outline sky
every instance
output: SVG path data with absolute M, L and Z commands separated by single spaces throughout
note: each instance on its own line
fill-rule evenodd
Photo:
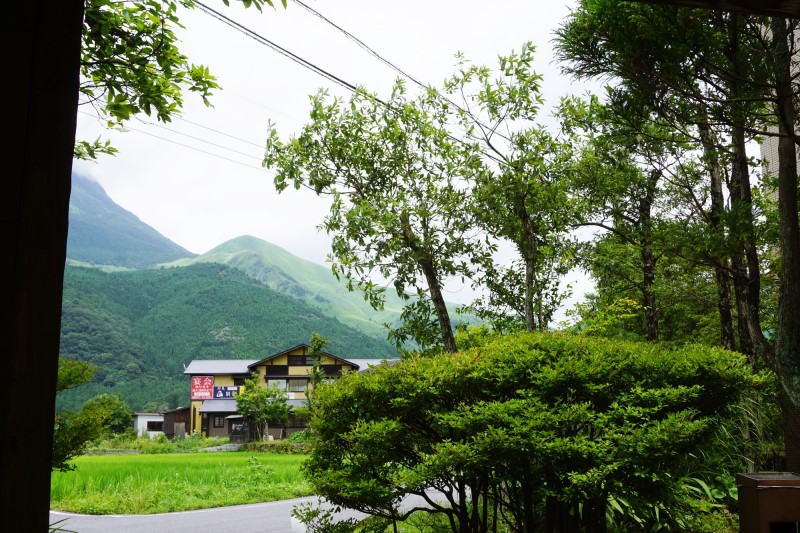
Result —
M 180 13 L 185 30 L 179 31 L 181 49 L 193 63 L 207 65 L 222 87 L 212 98 L 212 107 L 206 108 L 198 97 L 186 93 L 182 115 L 165 125 L 147 117 L 130 121 L 125 132 L 107 131 L 90 106 L 79 107 L 77 139 L 109 139 L 120 152 L 115 156 L 101 156 L 97 162 L 74 161 L 73 171 L 98 181 L 113 200 L 170 239 L 194 253 L 203 253 L 236 236 L 251 235 L 275 244 L 304 259 L 325 265 L 331 239 L 317 228 L 327 211 L 327 201 L 308 192 L 291 189 L 279 194 L 273 189 L 273 173 L 260 167 L 269 120 L 285 140 L 308 122 L 309 96 L 326 86 L 332 94 L 348 97 L 349 92 L 197 9 Z M 495 65 L 497 56 L 519 50 L 527 40 L 537 46 L 535 69 L 543 75 L 544 121 L 561 96 L 582 93 L 593 87 L 562 76 L 552 57 L 553 31 L 562 23 L 574 2 L 534 2 L 530 0 L 501 0 L 497 2 L 453 0 L 387 2 L 382 0 L 358 0 L 322 1 L 306 0 L 306 4 L 420 81 L 439 86 L 453 71 L 457 51 L 476 64 Z M 220 0 L 204 0 L 205 4 L 295 54 L 346 81 L 386 96 L 399 74 L 363 50 L 335 28 L 290 0 L 287 7 L 267 8 L 261 13 L 235 5 L 226 8 Z M 473 296 L 466 287 L 449 287 L 448 300 L 464 304 Z M 576 272 L 571 279 L 580 295 L 587 287 L 582 275 Z

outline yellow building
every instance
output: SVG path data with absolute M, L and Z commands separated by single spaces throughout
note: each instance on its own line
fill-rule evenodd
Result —
M 245 440 L 247 432 L 246 423 L 237 412 L 235 397 L 246 380 L 254 373 L 259 374 L 259 383 L 265 387 L 273 386 L 285 391 L 290 406 L 304 406 L 309 385 L 309 373 L 313 365 L 310 345 L 300 344 L 290 349 L 259 360 L 192 360 L 183 373 L 190 376 L 191 390 L 190 419 L 190 434 L 196 431 L 205 436 L 229 437 L 233 441 Z M 351 371 L 358 371 L 359 365 L 323 351 L 320 358 L 321 367 L 328 378 L 334 378 Z M 273 438 L 281 438 L 292 432 L 305 429 L 305 420 L 295 417 L 290 417 L 288 428 L 270 427 L 269 432 Z

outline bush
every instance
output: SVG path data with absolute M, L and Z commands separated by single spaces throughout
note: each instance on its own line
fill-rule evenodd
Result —
M 308 453 L 309 449 L 307 444 L 303 442 L 293 442 L 287 439 L 266 441 L 253 441 L 245 443 L 241 446 L 241 451 L 249 451 L 264 452 L 280 454 L 304 454 Z
M 488 531 L 492 516 L 510 530 L 532 531 L 539 528 L 575 531 L 604 530 L 612 505 L 622 502 L 643 521 L 630 523 L 633 530 L 650 530 L 660 524 L 677 530 L 687 523 L 686 476 L 705 469 L 707 458 L 714 456 L 715 436 L 734 405 L 754 381 L 746 361 L 737 354 L 713 348 L 691 346 L 669 351 L 653 345 L 561 334 L 523 334 L 499 338 L 482 347 L 455 354 L 408 360 L 364 374 L 351 374 L 318 389 L 311 424 L 313 443 L 306 473 L 316 492 L 332 503 L 389 518 L 397 515 L 396 503 L 408 493 L 428 498 L 424 489 L 434 486 L 453 495 L 453 508 L 444 510 L 456 525 L 468 519 L 476 531 Z
M 100 453 L 107 450 L 126 450 L 152 454 L 159 453 L 192 452 L 229 443 L 229 438 L 216 437 L 202 438 L 197 432 L 184 439 L 169 439 L 163 434 L 158 434 L 152 439 L 147 436 L 137 436 L 132 428 L 125 433 L 112 436 L 108 438 L 94 442 L 88 450 L 95 453 Z

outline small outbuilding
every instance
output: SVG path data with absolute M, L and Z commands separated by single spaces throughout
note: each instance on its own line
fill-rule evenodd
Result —
M 133 414 L 133 424 L 137 435 L 141 436 L 148 435 L 151 439 L 159 434 L 163 434 L 164 419 L 164 415 L 160 413 L 137 412 Z
M 164 419 L 163 430 L 165 435 L 170 439 L 176 438 L 183 439 L 189 435 L 189 427 L 190 407 L 180 407 L 175 409 L 166 411 L 163 414 Z

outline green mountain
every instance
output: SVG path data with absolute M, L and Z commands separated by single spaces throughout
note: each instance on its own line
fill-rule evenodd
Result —
M 58 409 L 78 408 L 86 400 L 102 392 L 121 393 L 135 410 L 153 402 L 164 403 L 173 407 L 185 404 L 188 397 L 188 382 L 181 372 L 192 359 L 258 359 L 309 340 L 314 331 L 330 340 L 327 350 L 345 359 L 394 357 L 397 351 L 388 342 L 357 331 L 291 297 L 279 293 L 235 268 L 219 264 L 204 263 L 180 268 L 111 272 L 68 265 L 65 270 L 62 321 L 61 356 L 88 361 L 101 367 L 92 383 L 58 395 Z
M 157 264 L 195 255 L 165 237 L 111 200 L 99 183 L 77 174 L 73 174 L 69 214 L 69 228 L 67 244 L 67 256 L 70 260 L 93 266 L 111 266 L 133 268 L 150 268 Z
M 365 301 L 361 292 L 347 290 L 344 282 L 337 280 L 329 268 L 297 257 L 275 245 L 252 236 L 242 236 L 221 244 L 210 251 L 194 258 L 178 260 L 163 266 L 183 266 L 202 263 L 219 263 L 235 267 L 278 292 L 297 298 L 319 311 L 369 335 L 385 339 L 387 331 L 384 324 L 395 324 L 399 319 L 404 301 L 391 290 L 387 290 L 385 305 L 383 311 L 376 311 Z M 450 305 L 451 316 L 456 320 L 455 305 Z
M 183 369 L 192 359 L 258 359 L 309 340 L 314 331 L 329 339 L 328 351 L 346 359 L 396 357 L 396 348 L 386 340 L 385 324 L 398 321 L 403 303 L 394 293 L 388 293 L 385 310 L 379 313 L 370 307 L 359 292 L 351 292 L 325 267 L 296 257 L 279 247 L 253 237 L 237 237 L 196 258 L 127 211 L 116 205 L 96 182 L 77 175 L 73 178 L 68 246 L 63 295 L 61 356 L 88 361 L 99 367 L 93 383 L 59 394 L 58 409 L 78 409 L 84 401 L 100 393 L 121 393 L 135 410 L 157 402 L 172 407 L 186 404 L 188 391 Z

